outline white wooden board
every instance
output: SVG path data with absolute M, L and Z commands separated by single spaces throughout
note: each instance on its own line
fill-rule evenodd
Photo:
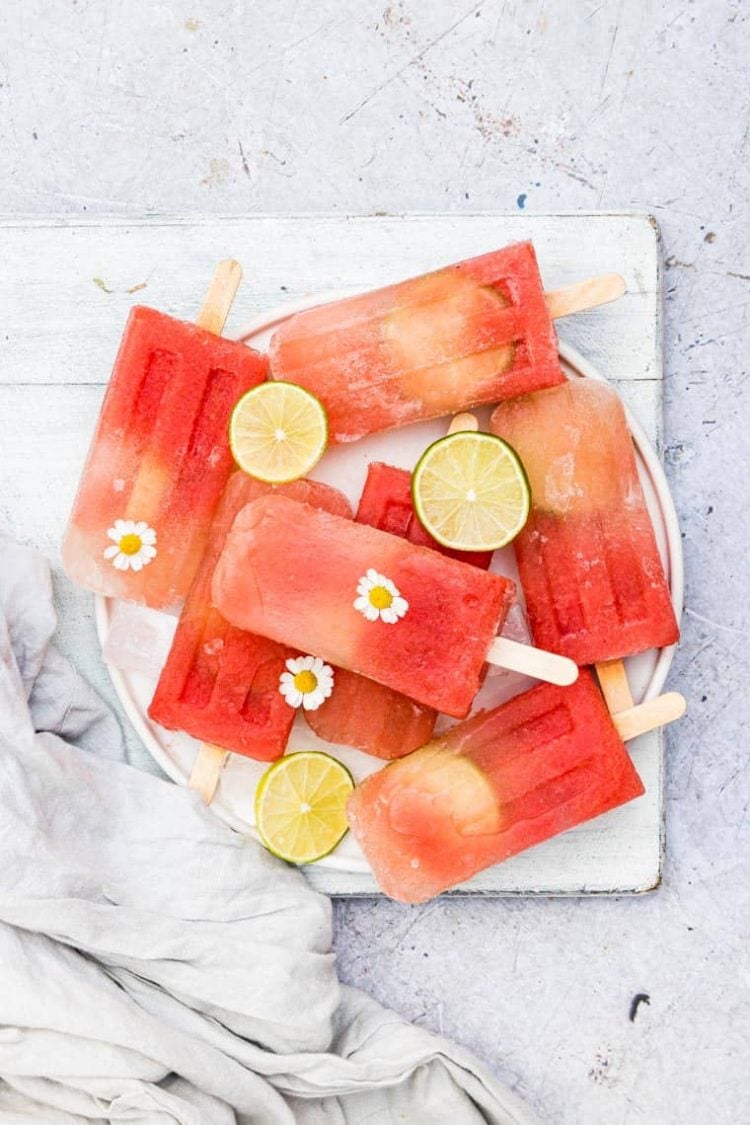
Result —
M 560 324 L 560 332 L 615 383 L 653 441 L 660 444 L 661 384 L 660 273 L 657 233 L 648 217 L 635 215 L 504 216 L 486 215 L 378 217 L 318 216 L 257 216 L 230 219 L 54 220 L 7 221 L 0 229 L 6 266 L 0 278 L 3 329 L 0 339 L 0 410 L 5 438 L 0 475 L 0 518 L 7 530 L 47 552 L 57 565 L 60 538 L 125 317 L 132 303 L 145 302 L 187 319 L 194 316 L 216 260 L 229 254 L 242 260 L 247 280 L 237 300 L 228 333 L 266 309 L 323 289 L 362 288 L 383 283 L 521 238 L 534 238 L 548 289 L 597 273 L 619 270 L 628 280 L 629 294 L 620 302 Z M 646 797 L 475 878 L 469 891 L 492 894 L 628 893 L 653 889 L 660 880 L 662 848 L 662 739 L 653 734 L 630 746 L 647 788 Z M 92 681 L 113 699 L 93 633 L 93 601 L 58 574 L 64 613 L 63 643 Z M 307 872 L 315 885 L 331 894 L 369 894 L 374 888 L 369 875 L 320 869 Z

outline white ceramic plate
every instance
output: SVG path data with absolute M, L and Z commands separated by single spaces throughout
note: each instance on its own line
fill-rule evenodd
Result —
M 411 469 L 426 446 L 447 431 L 446 418 L 372 436 L 359 442 L 331 448 L 311 476 L 341 489 L 356 506 L 370 462 L 376 460 Z M 147 710 L 156 685 L 156 678 L 109 666 L 110 673 L 126 714 L 156 762 L 173 781 L 186 785 L 200 744 L 185 733 L 166 731 L 148 718 Z M 637 421 L 629 414 L 639 469 L 678 618 L 682 611 L 683 571 L 680 531 L 668 484 L 658 456 Z M 231 754 L 211 809 L 235 829 L 255 834 L 253 822 L 253 796 L 258 781 L 268 764 Z M 665 682 L 673 656 L 673 647 L 639 654 L 626 662 L 634 698 L 639 702 L 659 694 Z M 289 750 L 320 748 L 346 762 L 358 781 L 384 764 L 352 748 L 332 745 L 316 737 L 301 715 L 296 719 L 289 742 Z M 236 337 L 263 351 L 275 327 L 295 312 L 351 293 L 330 292 L 272 310 L 246 326 Z M 489 676 L 474 706 L 485 707 L 496 705 L 532 684 L 516 674 L 502 673 Z M 369 866 L 350 833 L 332 854 L 319 862 L 320 867 L 355 873 L 369 873 Z M 561 344 L 560 355 L 568 375 L 605 380 L 573 347 Z M 100 642 L 104 647 L 114 604 L 113 599 L 96 598 L 96 620 Z M 496 553 L 491 568 L 518 580 L 512 548 Z M 476 412 L 483 424 L 490 412 L 488 408 Z

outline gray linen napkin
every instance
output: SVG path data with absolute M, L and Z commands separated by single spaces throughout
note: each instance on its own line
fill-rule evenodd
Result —
M 46 1124 L 89 1122 L 179 1123 L 183 1125 L 387 1123 L 528 1125 L 534 1119 L 515 1097 L 490 1077 L 467 1053 L 388 1012 L 362 993 L 338 984 L 331 944 L 331 903 L 311 890 L 301 874 L 269 856 L 259 845 L 222 825 L 190 792 L 125 765 L 119 727 L 97 696 L 50 643 L 56 626 L 49 567 L 39 555 L 0 536 L 0 1121 Z

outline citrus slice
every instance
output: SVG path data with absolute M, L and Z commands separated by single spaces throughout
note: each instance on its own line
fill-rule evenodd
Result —
M 257 829 L 265 846 L 275 855 L 291 863 L 304 864 L 315 862 L 331 852 L 347 832 L 346 802 L 354 787 L 353 777 L 343 764 L 326 754 L 315 751 L 300 751 L 282 757 L 263 774 L 255 795 L 255 813 Z
M 486 433 L 461 431 L 447 436 L 433 443 L 422 456 L 413 473 L 412 491 L 415 510 L 425 529 L 444 547 L 465 551 L 491 551 L 505 546 L 520 532 L 528 518 L 531 496 L 527 475 L 515 450 L 499 437 Z
M 315 396 L 300 386 L 282 381 L 268 381 L 248 391 L 234 406 L 229 427 L 229 443 L 234 458 L 240 468 L 253 477 L 266 483 L 286 483 L 302 477 L 314 467 L 326 448 L 328 433 L 327 415 L 323 406 Z

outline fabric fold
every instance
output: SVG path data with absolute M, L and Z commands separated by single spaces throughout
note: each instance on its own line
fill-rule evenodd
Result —
M 339 985 L 331 943 L 331 905 L 298 873 L 219 821 L 191 792 L 127 766 L 116 719 L 51 643 L 56 625 L 49 569 L 42 557 L 0 536 L 0 1119 L 4 1121 L 176 1123 L 183 1125 L 283 1125 L 396 1120 L 524 1125 L 535 1120 L 517 1099 L 485 1072 L 467 1053 L 390 1013 L 362 993 Z

